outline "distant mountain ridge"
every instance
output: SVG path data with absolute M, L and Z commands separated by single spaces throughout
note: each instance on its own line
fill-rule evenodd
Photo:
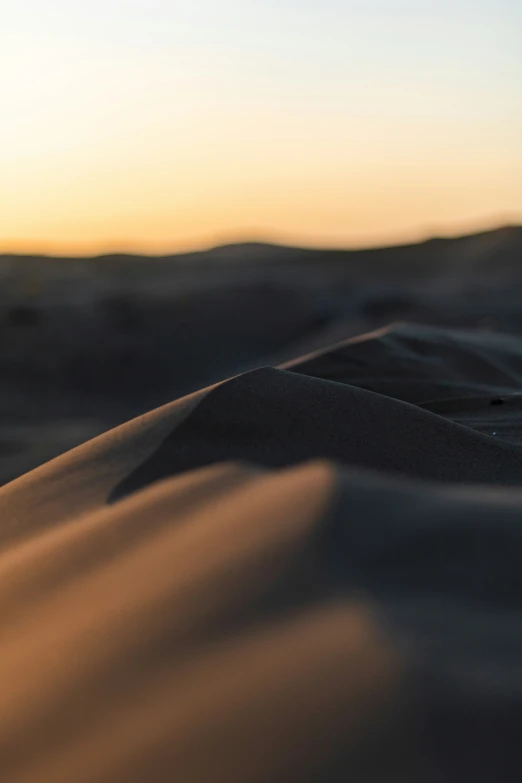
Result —
M 421 262 L 424 257 L 431 262 L 437 262 L 436 251 L 441 263 L 448 254 L 453 262 L 457 263 L 472 254 L 478 262 L 479 256 L 482 263 L 495 259 L 500 255 L 503 262 L 518 261 L 522 254 L 522 225 L 507 225 L 502 227 L 454 237 L 434 237 L 413 243 L 350 249 L 322 248 L 311 248 L 264 242 L 242 242 L 219 245 L 206 249 L 187 252 L 162 254 L 118 253 L 106 253 L 89 256 L 55 256 L 48 254 L 24 254 L 0 253 L 0 267 L 9 261 L 60 263 L 65 262 L 82 264 L 89 262 L 119 265 L 123 263 L 135 264 L 145 260 L 149 266 L 159 262 L 185 263 L 192 262 L 197 264 L 214 263 L 269 263 L 289 261 L 316 262 L 320 260 L 335 262 L 355 260 L 378 261 L 416 258 Z

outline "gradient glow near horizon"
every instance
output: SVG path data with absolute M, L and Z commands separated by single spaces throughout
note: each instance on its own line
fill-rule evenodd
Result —
M 121 249 L 160 252 L 225 241 L 260 239 L 320 245 L 354 245 L 406 240 L 475 226 L 522 220 L 522 5 L 516 0 L 321 0 L 190 0 L 93 0 L 84 4 L 61 0 L 6 0 L 0 13 L 0 103 L 0 250 L 76 253 Z

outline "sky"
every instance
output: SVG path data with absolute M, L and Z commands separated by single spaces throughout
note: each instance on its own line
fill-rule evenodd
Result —
M 409 240 L 522 221 L 522 2 L 515 0 L 205 0 L 0 0 L 0 251 L 82 253 L 122 250 L 165 252 L 234 241 L 263 240 L 321 246 L 357 246 Z

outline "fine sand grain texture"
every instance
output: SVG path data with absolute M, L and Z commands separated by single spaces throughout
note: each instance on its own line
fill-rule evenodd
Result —
M 522 449 L 522 341 L 518 337 L 415 325 L 395 325 L 338 343 L 277 367 L 256 368 L 152 411 L 77 448 L 0 489 L 0 618 L 1 622 L 0 779 L 13 783 L 400 783 L 423 781 L 519 781 L 522 776 Z

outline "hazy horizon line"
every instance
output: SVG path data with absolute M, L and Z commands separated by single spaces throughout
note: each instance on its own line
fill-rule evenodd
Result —
M 471 221 L 461 221 L 456 225 L 435 226 L 408 232 L 399 232 L 396 236 L 367 237 L 351 243 L 338 241 L 332 238 L 331 242 L 320 240 L 315 241 L 311 238 L 285 236 L 281 233 L 266 231 L 241 232 L 178 243 L 174 246 L 170 245 L 162 249 L 153 249 L 150 243 L 128 245 L 124 240 L 116 240 L 91 246 L 87 243 L 70 250 L 63 249 L 62 243 L 25 243 L 21 240 L 9 240 L 5 248 L 0 245 L 0 256 L 29 257 L 42 257 L 72 259 L 84 259 L 121 255 L 155 257 L 161 257 L 202 253 L 223 247 L 247 245 L 263 245 L 308 250 L 339 250 L 352 251 L 405 246 L 418 244 L 434 239 L 455 239 L 476 234 L 493 232 L 515 227 L 522 227 L 522 214 L 507 214 L 500 217 Z M 11 248 L 13 243 L 21 245 L 20 249 Z

